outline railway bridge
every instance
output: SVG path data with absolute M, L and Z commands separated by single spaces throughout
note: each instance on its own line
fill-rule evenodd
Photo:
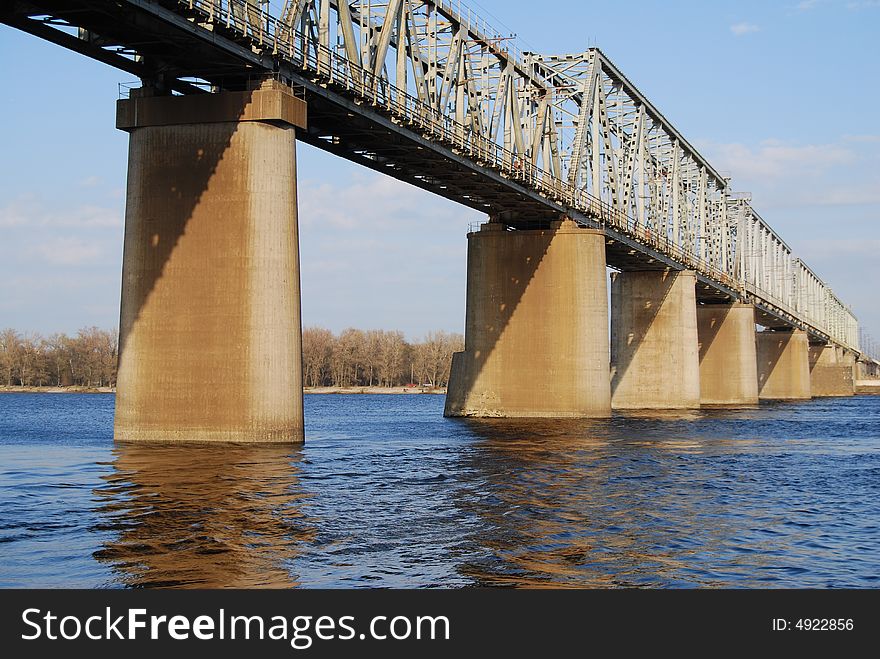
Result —
M 487 222 L 468 235 L 465 350 L 454 357 L 445 413 L 450 416 L 603 417 L 615 409 L 687 409 L 710 405 L 753 405 L 763 398 L 800 399 L 824 395 L 851 395 L 860 352 L 858 323 L 851 311 L 756 211 L 749 196 L 734 192 L 729 178 L 718 172 L 598 48 L 561 56 L 527 52 L 461 3 L 440 0 L 9 0 L 0 7 L 0 21 L 139 77 L 143 84 L 118 101 L 117 127 L 130 134 L 115 438 L 122 440 L 300 441 L 303 436 L 300 305 L 296 189 L 297 139 L 485 213 Z M 609 308 L 607 266 L 613 270 Z

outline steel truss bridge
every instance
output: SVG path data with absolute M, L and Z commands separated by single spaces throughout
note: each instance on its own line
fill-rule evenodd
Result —
M 244 89 L 256 79 L 272 77 L 292 86 L 309 104 L 308 129 L 297 134 L 303 141 L 491 215 L 514 229 L 539 228 L 562 215 L 605 231 L 607 264 L 616 270 L 693 270 L 698 274 L 697 300 L 708 303 L 738 300 L 755 304 L 758 323 L 771 328 L 795 327 L 807 331 L 814 342 L 830 342 L 859 353 L 857 318 L 754 209 L 748 196 L 732 193 L 729 179 L 718 172 L 599 49 L 551 56 L 518 50 L 514 41 L 492 29 L 476 12 L 449 0 L 246 0 L 5 0 L 0 8 L 2 22 L 121 69 L 168 93 L 197 94 Z

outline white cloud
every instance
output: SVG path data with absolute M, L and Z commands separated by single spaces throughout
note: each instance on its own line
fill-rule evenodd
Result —
M 844 7 L 851 11 L 856 11 L 864 9 L 871 9 L 880 7 L 880 0 L 851 0 L 847 1 L 841 0 L 803 0 L 793 7 L 796 12 L 806 12 L 811 10 L 820 5 L 829 5 L 839 8 Z
M 40 315 L 50 299 L 54 305 L 69 309 L 78 314 L 82 313 L 82 304 L 101 302 L 118 287 L 102 283 L 108 276 L 118 281 L 122 248 L 123 223 L 121 210 L 86 204 L 78 204 L 40 197 L 36 194 L 23 194 L 0 205 L 0 279 L 6 284 L 13 280 L 26 281 L 28 277 L 34 278 L 33 283 L 20 285 L 21 296 L 16 292 L 16 307 L 23 313 L 33 313 L 35 317 Z M 0 296 L 10 296 L 10 289 L 4 286 Z M 47 287 L 39 283 L 51 281 L 52 285 Z M 102 282 L 96 282 L 95 276 L 100 274 Z M 65 298 L 67 290 L 75 291 Z
M 856 239 L 836 239 L 806 240 L 801 243 L 805 253 L 811 256 L 820 254 L 827 257 L 836 256 L 843 257 L 855 255 L 862 255 L 871 256 L 880 252 L 880 239 Z
M 464 312 L 468 223 L 483 219 L 485 215 L 385 175 L 341 165 L 332 178 L 299 180 L 299 212 L 301 267 L 302 313 L 304 323 L 321 325 L 337 331 L 349 326 L 394 328 L 404 331 L 407 336 L 416 337 L 433 328 L 461 332 Z
M 299 220 L 302 225 L 327 225 L 339 228 L 352 229 L 357 227 L 390 229 L 396 227 L 410 226 L 414 223 L 432 220 L 444 220 L 455 221 L 475 212 L 445 202 L 415 187 L 391 177 L 379 174 L 357 172 L 346 184 L 338 186 L 330 183 L 311 180 L 300 180 L 298 194 Z
M 730 171 L 733 190 L 752 192 L 752 205 L 762 216 L 788 242 L 797 257 L 804 259 L 835 291 L 846 303 L 852 304 L 863 325 L 879 335 L 880 317 L 876 303 L 876 283 L 880 277 L 880 263 L 876 256 L 880 250 L 880 157 L 877 147 L 877 135 L 846 135 L 812 144 L 770 139 L 755 143 L 702 143 L 697 146 L 717 169 Z
M 875 145 L 880 142 L 880 135 L 842 135 L 838 140 L 822 144 L 800 144 L 775 140 L 766 140 L 757 144 L 700 142 L 699 148 L 716 169 L 730 174 L 733 189 L 742 192 L 752 192 L 755 207 L 761 210 L 775 210 L 813 207 L 826 214 L 836 207 L 839 212 L 848 207 L 856 212 L 880 214 L 880 158 Z
M 92 188 L 96 187 L 101 184 L 102 180 L 100 177 L 93 175 L 85 178 L 79 181 L 79 186 L 86 188 Z
M 795 145 L 776 140 L 765 140 L 755 147 L 735 142 L 726 144 L 704 142 L 701 147 L 717 168 L 731 173 L 734 183 L 738 179 L 771 178 L 788 178 L 808 173 L 821 173 L 829 168 L 854 162 L 856 155 L 850 150 L 838 144 L 808 145 Z
M 110 295 L 115 299 L 119 290 L 119 277 L 95 272 L 83 273 L 73 278 L 66 272 L 50 271 L 43 270 L 11 275 L 0 280 L 0 297 L 17 295 L 20 299 L 25 300 L 29 303 L 42 305 L 47 297 L 60 293 L 68 294 L 91 289 L 91 293 L 96 289 L 111 291 Z M 111 310 L 118 310 L 118 306 L 114 305 Z M 70 302 L 71 298 L 67 296 L 66 301 Z M 93 303 L 95 298 L 89 298 Z
M 858 185 L 848 185 L 832 184 L 807 191 L 802 201 L 812 205 L 825 206 L 861 206 L 880 205 L 880 180 L 873 183 Z
M 0 228 L 6 228 L 22 226 L 28 223 L 28 215 L 18 202 L 9 202 L 6 206 L 0 207 Z
M 730 30 L 733 35 L 737 37 L 760 31 L 760 27 L 754 24 L 746 22 L 740 22 L 730 26 Z
M 52 226 L 102 228 L 117 227 L 122 227 L 124 223 L 124 216 L 121 210 L 112 209 L 91 205 L 85 205 L 72 209 L 70 213 L 52 215 L 51 220 Z
M 860 135 L 844 135 L 842 139 L 847 142 L 858 143 L 871 144 L 876 143 L 880 143 L 880 135 L 862 134 Z
M 61 266 L 77 266 L 96 262 L 101 255 L 102 251 L 101 246 L 92 241 L 85 240 L 75 237 L 59 237 L 48 240 L 44 240 L 31 248 L 31 252 L 49 264 Z
M 123 210 L 85 204 L 67 209 L 49 208 L 39 199 L 32 195 L 25 195 L 7 202 L 4 206 L 0 206 L 0 227 L 55 227 L 78 228 L 117 228 L 123 226 Z

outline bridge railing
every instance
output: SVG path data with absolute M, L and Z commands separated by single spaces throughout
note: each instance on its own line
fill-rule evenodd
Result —
M 377 111 L 408 127 L 425 138 L 445 146 L 457 155 L 463 156 L 541 195 L 549 201 L 586 217 L 600 227 L 611 229 L 630 240 L 664 255 L 684 268 L 692 270 L 734 291 L 763 300 L 791 319 L 802 319 L 803 315 L 761 287 L 741 281 L 735 273 L 724 271 L 695 252 L 673 241 L 667 233 L 654 231 L 620 209 L 554 176 L 520 153 L 512 151 L 402 89 L 334 50 L 317 43 L 294 26 L 281 21 L 251 2 L 244 0 L 177 0 L 192 11 L 198 11 L 206 21 L 248 38 L 254 48 L 281 58 L 338 92 L 368 103 Z M 828 332 L 818 323 L 808 320 L 809 325 L 847 345 L 844 339 Z
M 641 224 L 624 212 L 561 179 L 554 177 L 522 155 L 508 149 L 442 112 L 333 50 L 308 40 L 293 26 L 283 24 L 272 16 L 241 0 L 180 0 L 191 8 L 203 10 L 210 19 L 252 38 L 257 45 L 266 48 L 307 72 L 316 73 L 337 89 L 369 102 L 373 107 L 402 121 L 425 137 L 452 148 L 453 152 L 501 173 L 506 177 L 539 193 L 551 201 L 584 214 L 600 226 L 611 228 L 637 242 L 670 256 L 673 260 L 731 288 L 736 288 L 736 281 L 732 276 L 700 258 L 696 253 L 684 249 L 665 235 Z
M 548 173 L 516 152 L 507 149 L 406 92 L 391 85 L 385 80 L 334 52 L 319 45 L 301 49 L 298 41 L 293 41 L 289 53 L 292 62 L 302 64 L 304 70 L 321 74 L 340 91 L 348 92 L 415 129 L 423 136 L 451 148 L 454 154 L 465 156 L 477 164 L 488 167 L 537 192 L 552 202 L 576 210 L 590 218 L 599 226 L 611 228 L 633 240 L 667 255 L 685 266 L 696 270 L 730 288 L 736 288 L 736 280 L 728 273 L 724 272 L 672 241 L 669 237 L 638 223 L 624 212 Z

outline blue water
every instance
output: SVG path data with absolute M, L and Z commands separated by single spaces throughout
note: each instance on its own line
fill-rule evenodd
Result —
M 485 585 L 547 587 L 879 587 L 880 575 L 880 397 L 818 400 L 733 411 L 703 411 L 685 416 L 618 416 L 606 421 L 444 420 L 441 395 L 306 395 L 307 443 L 299 447 L 113 445 L 112 437 L 113 395 L 0 394 L 0 587 L 294 587 L 451 587 Z

